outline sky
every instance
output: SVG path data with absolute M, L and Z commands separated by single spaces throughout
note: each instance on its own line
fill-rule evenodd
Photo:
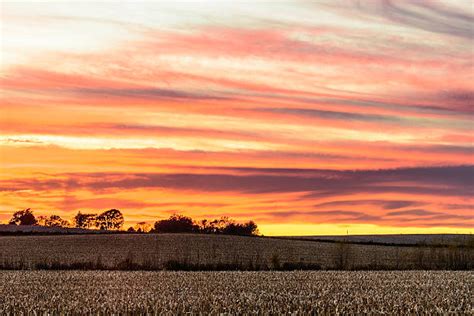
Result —
M 473 233 L 474 223 L 474 191 L 473 130 L 474 106 L 474 6 L 471 0 L 447 1 L 353 1 L 323 0 L 319 1 L 179 1 L 114 2 L 46 1 L 1 2 L 0 127 L 0 222 L 6 223 L 14 211 L 31 207 L 38 216 L 56 214 L 70 219 L 78 212 L 100 212 L 116 207 L 124 213 L 127 227 L 143 220 L 151 223 L 177 212 L 197 219 L 229 216 L 239 221 L 255 220 L 264 235 L 374 234 L 379 233 Z

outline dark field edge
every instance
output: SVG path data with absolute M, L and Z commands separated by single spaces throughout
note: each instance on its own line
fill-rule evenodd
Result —
M 131 263 L 122 263 L 113 267 L 98 265 L 94 262 L 79 262 L 67 264 L 57 262 L 47 263 L 38 263 L 32 268 L 15 264 L 12 266 L 7 263 L 0 264 L 0 271 L 186 271 L 195 272 L 228 271 L 279 271 L 283 272 L 287 271 L 421 271 L 474 271 L 474 269 L 462 266 L 456 267 L 452 267 L 434 268 L 430 266 L 417 266 L 406 268 L 389 267 L 378 265 L 370 265 L 347 268 L 328 268 L 322 269 L 320 265 L 301 263 L 302 264 L 285 263 L 278 267 L 274 267 L 266 265 L 255 265 L 243 266 L 239 264 L 212 264 L 208 265 L 200 264 L 192 264 L 175 261 L 168 261 L 161 267 L 149 266 L 145 264 Z
M 59 262 L 46 262 L 36 263 L 32 269 L 26 262 L 21 261 L 7 262 L 9 261 L 0 262 L 0 270 L 67 270 L 81 270 L 86 271 L 90 270 L 109 271 L 284 271 L 307 270 L 321 270 L 320 264 L 300 263 L 287 263 L 269 266 L 264 264 L 255 264 L 251 262 L 247 264 L 235 263 L 199 264 L 195 264 L 187 262 L 172 260 L 166 262 L 162 265 L 158 266 L 152 262 L 137 263 L 128 258 L 113 266 L 104 265 L 100 260 L 93 262 L 90 261 L 86 262 L 63 263 Z
M 257 266 L 243 267 L 239 265 L 228 264 L 204 265 L 187 264 L 171 261 L 166 263 L 162 268 L 153 267 L 149 267 L 145 265 L 137 264 L 113 267 L 103 266 L 98 266 L 92 262 L 80 262 L 68 264 L 56 263 L 44 263 L 36 264 L 34 268 L 30 268 L 0 264 L 0 271 L 179 271 L 200 272 L 223 271 L 279 271 L 283 272 L 296 271 L 417 271 L 421 270 L 426 271 L 474 271 L 473 269 L 458 267 L 460 268 L 445 268 L 441 269 L 426 267 L 400 268 L 384 267 L 372 265 L 353 267 L 349 269 L 344 269 L 332 268 L 322 269 L 318 264 L 284 264 L 280 267 L 276 268 L 263 265 Z
M 60 261 L 46 260 L 31 265 L 23 258 L 12 260 L 5 259 L 0 262 L 0 270 L 90 270 L 113 271 L 276 271 L 315 270 L 355 271 L 374 270 L 384 271 L 407 270 L 466 270 L 473 271 L 474 267 L 470 260 L 471 257 L 466 250 L 455 248 L 451 248 L 448 252 L 444 254 L 443 260 L 437 263 L 429 261 L 423 259 L 423 252 L 420 252 L 418 260 L 408 265 L 390 265 L 382 263 L 373 262 L 366 265 L 358 265 L 354 266 L 350 265 L 344 253 L 340 253 L 340 258 L 334 267 L 327 267 L 323 269 L 320 264 L 316 263 L 298 262 L 281 262 L 280 258 L 278 254 L 274 254 L 267 263 L 256 262 L 251 260 L 244 262 L 222 263 L 221 262 L 208 264 L 193 263 L 186 260 L 169 260 L 163 263 L 150 260 L 142 262 L 136 262 L 131 252 L 121 261 L 117 262 L 113 265 L 105 265 L 101 255 L 94 261 L 85 261 L 66 263 Z
M 286 240 L 304 241 L 324 243 L 339 244 L 345 244 L 366 245 L 381 246 L 394 247 L 417 248 L 423 247 L 426 248 L 453 248 L 451 247 L 460 248 L 474 248 L 474 236 L 469 239 L 466 243 L 452 244 L 430 243 L 423 242 L 411 243 L 392 243 L 388 242 L 366 241 L 337 240 L 333 240 L 313 238 L 297 237 L 275 236 L 268 236 L 267 238 Z
M 420 242 L 414 243 L 395 243 L 371 241 L 337 240 L 333 240 L 313 238 L 282 236 L 249 236 L 220 234 L 198 234 L 201 235 L 224 236 L 233 236 L 247 238 L 261 238 L 285 240 L 298 241 L 305 241 L 322 243 L 337 244 L 371 245 L 377 246 L 398 247 L 412 248 L 416 247 L 435 248 L 450 248 L 454 247 L 459 248 L 474 248 L 474 236 L 469 236 L 468 242 L 455 244 L 433 243 Z M 0 238 L 3 236 L 53 236 L 76 235 L 150 235 L 148 234 L 157 235 L 161 235 L 158 233 L 144 233 L 120 231 L 108 231 L 104 232 L 102 231 L 98 232 L 94 231 L 88 232 L 0 232 Z M 192 233 L 179 233 L 183 234 L 196 235 Z
M 48 236 L 69 235 L 104 235 L 131 234 L 129 235 L 135 234 L 139 234 L 141 233 L 137 233 L 121 232 L 117 231 L 95 232 L 94 231 L 88 232 L 22 232 L 18 231 L 14 232 L 10 232 L 0 231 L 0 237 L 5 236 Z

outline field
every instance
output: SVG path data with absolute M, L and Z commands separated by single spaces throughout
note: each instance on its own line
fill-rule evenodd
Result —
M 290 236 L 285 238 L 291 238 L 305 240 L 328 241 L 342 241 L 360 243 L 387 244 L 410 245 L 445 245 L 449 246 L 466 245 L 474 245 L 474 236 L 466 234 L 394 234 L 390 235 L 358 235 L 336 236 Z
M 8 235 L 31 234 L 86 234 L 97 234 L 108 233 L 108 231 L 100 230 L 95 230 L 76 228 L 54 227 L 49 227 L 33 225 L 10 225 L 0 224 L 0 235 Z
M 216 235 L 168 234 L 93 234 L 91 235 L 9 236 L 0 236 L 0 269 L 90 269 L 141 270 L 289 270 L 296 269 L 375 269 L 388 270 L 411 269 L 474 269 L 474 249 L 470 247 L 459 247 L 451 246 L 441 247 L 395 246 L 371 245 L 337 242 L 324 242 L 303 240 Z
M 19 315 L 34 311 L 38 314 L 100 314 L 122 313 L 149 314 L 210 314 L 215 315 L 223 313 L 240 314 L 306 314 L 317 313 L 334 314 L 363 313 L 418 314 L 461 313 L 468 314 L 473 312 L 472 299 L 473 281 L 471 272 L 447 271 L 398 271 L 382 272 L 360 271 L 345 272 L 337 271 L 259 272 L 140 272 L 106 271 L 0 271 L 0 315 Z

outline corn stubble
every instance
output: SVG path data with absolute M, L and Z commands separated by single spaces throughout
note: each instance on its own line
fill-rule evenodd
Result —
M 146 314 L 267 314 L 352 313 L 386 313 L 395 314 L 418 313 L 451 313 L 472 314 L 472 294 L 473 286 L 472 271 L 351 271 L 235 272 L 168 272 L 80 271 L 0 271 L 0 315 L 37 314 L 110 314 L 115 313 Z
M 426 247 L 401 247 L 337 243 L 218 235 L 166 234 L 122 234 L 118 235 L 68 235 L 46 236 L 4 236 L 0 238 L 0 269 L 83 269 L 87 270 L 106 269 L 131 270 L 186 270 L 186 266 L 204 270 L 208 268 L 216 270 L 218 265 L 230 270 L 255 270 L 278 269 L 286 264 L 300 269 L 305 266 L 313 268 L 351 270 L 363 269 L 372 270 L 403 270 L 408 269 L 465 270 L 474 269 L 474 248 Z M 178 263 L 183 269 L 169 268 L 169 263 Z

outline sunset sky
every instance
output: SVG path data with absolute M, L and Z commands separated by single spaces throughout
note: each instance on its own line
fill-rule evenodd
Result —
M 1 2 L 0 222 L 6 223 L 14 211 L 31 207 L 37 215 L 57 214 L 70 219 L 78 212 L 99 212 L 116 207 L 124 213 L 127 227 L 141 221 L 152 222 L 178 212 L 197 219 L 230 216 L 240 221 L 254 219 L 264 235 L 292 235 L 455 232 L 474 233 L 474 127 L 474 10 L 472 1 L 354 1 L 320 0 L 316 1 L 180 1 L 113 2 L 45 1 Z

